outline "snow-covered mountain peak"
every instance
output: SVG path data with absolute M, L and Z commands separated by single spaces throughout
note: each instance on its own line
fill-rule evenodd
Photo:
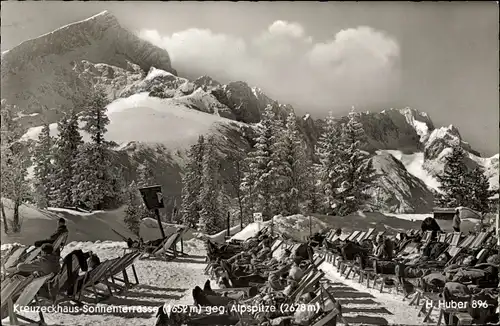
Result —
M 105 11 L 86 19 L 66 25 L 51 32 L 26 41 L 2 54 L 1 69 L 1 77 L 2 97 L 6 99 L 8 103 L 16 104 L 24 110 L 23 114 L 39 113 L 41 107 L 54 107 L 61 108 L 73 106 L 78 96 L 85 94 L 78 82 L 81 78 L 73 68 L 84 60 L 96 64 L 103 64 L 128 71 L 131 63 L 137 65 L 141 70 L 146 71 L 153 67 L 176 74 L 171 65 L 169 54 L 164 50 L 140 38 L 131 32 L 121 27 L 118 21 L 111 13 Z

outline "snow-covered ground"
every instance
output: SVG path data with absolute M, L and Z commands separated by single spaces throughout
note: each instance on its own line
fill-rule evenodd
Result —
M 137 262 L 136 267 L 140 284 L 132 289 L 96 305 L 90 301 L 86 307 L 86 312 L 72 313 L 46 313 L 45 318 L 48 325 L 83 325 L 87 326 L 100 325 L 116 326 L 129 325 L 154 325 L 156 308 L 165 305 L 192 304 L 191 290 L 197 285 L 202 286 L 208 277 L 204 274 L 205 262 L 204 264 L 205 252 L 203 242 L 197 239 L 193 239 L 185 242 L 184 249 L 190 256 L 170 262 L 155 260 L 141 260 Z M 334 289 L 334 296 L 341 302 L 343 309 L 343 316 L 350 325 L 418 324 L 422 318 L 417 316 L 417 309 L 402 301 L 402 297 L 393 293 L 381 293 L 377 290 L 367 288 L 352 280 L 344 280 L 330 263 L 323 263 L 321 267 L 330 284 Z M 102 241 L 94 242 L 71 242 L 65 247 L 62 256 L 76 249 L 96 252 L 101 259 L 109 259 L 122 255 L 126 246 L 124 242 Z M 132 306 L 141 307 L 142 310 L 150 309 L 148 313 L 127 312 L 119 311 L 125 306 L 127 310 Z M 30 313 L 23 312 L 24 316 L 36 318 L 36 313 Z M 2 245 L 3 252 L 10 245 Z
M 48 325 L 83 325 L 87 326 L 96 325 L 118 326 L 129 325 L 143 326 L 148 325 L 154 325 L 156 308 L 168 304 L 192 304 L 192 297 L 191 290 L 197 285 L 202 286 L 208 277 L 203 274 L 205 266 L 205 253 L 203 243 L 196 239 L 184 242 L 184 250 L 191 256 L 168 262 L 157 260 L 141 260 L 137 262 L 136 269 L 140 284 L 126 292 L 98 304 L 90 303 L 84 306 L 86 312 L 74 313 L 45 313 L 45 320 Z M 76 249 L 95 252 L 102 260 L 117 257 L 123 255 L 126 246 L 124 242 L 99 241 L 95 242 L 71 242 L 64 249 L 62 255 L 63 256 Z M 148 313 L 126 312 L 131 306 L 141 307 L 142 311 L 154 311 Z M 36 313 L 27 313 L 23 312 L 22 315 L 33 318 L 37 317 Z M 2 252 L 7 246 L 2 245 Z M 1 325 L 9 325 L 5 321 Z M 115 309 L 109 313 L 110 308 Z
M 350 325 L 415 325 L 422 324 L 423 317 L 418 317 L 418 310 L 413 306 L 409 306 L 408 301 L 402 301 L 402 295 L 396 294 L 393 289 L 385 290 L 381 293 L 378 289 L 369 288 L 351 279 L 346 279 L 340 275 L 334 266 L 330 263 L 325 262 L 319 268 L 325 272 L 325 277 L 333 282 L 334 293 L 335 297 L 342 305 L 343 316 Z

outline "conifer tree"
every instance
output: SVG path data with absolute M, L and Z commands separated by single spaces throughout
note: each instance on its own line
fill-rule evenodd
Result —
M 186 165 L 182 179 L 183 188 L 182 189 L 182 202 L 181 207 L 183 224 L 192 228 L 195 228 L 200 219 L 199 213 L 201 209 L 199 199 L 202 182 L 203 168 L 203 158 L 205 151 L 205 140 L 203 136 L 200 136 L 197 143 L 190 148 Z
M 75 175 L 83 172 L 78 169 L 78 163 L 80 148 L 83 143 L 79 130 L 78 121 L 78 117 L 75 111 L 63 112 L 63 116 L 58 123 L 58 127 L 59 135 L 55 143 L 54 164 L 54 184 L 58 186 L 54 190 L 54 201 L 56 206 L 63 207 L 68 207 L 76 204 L 77 200 L 73 195 L 73 190 L 75 187 Z
M 203 232 L 207 234 L 213 234 L 223 229 L 225 224 L 224 212 L 222 211 L 223 201 L 222 185 L 220 179 L 220 160 L 217 153 L 215 145 L 215 139 L 212 135 L 207 141 L 206 150 L 203 157 L 202 166 L 202 185 L 199 197 L 199 201 L 201 209 L 199 213 L 200 216 L 199 223 L 202 227 Z
M 103 90 L 99 88 L 95 88 L 93 93 L 86 102 L 81 117 L 83 124 L 83 130 L 90 135 L 91 141 L 80 148 L 78 159 L 76 163 L 80 173 L 74 174 L 74 180 L 73 197 L 84 203 L 88 206 L 94 209 L 101 209 L 105 206 L 106 202 L 113 199 L 116 195 L 113 190 L 112 183 L 114 176 L 113 166 L 112 162 L 111 143 L 105 140 L 105 134 L 110 121 L 106 113 L 108 101 Z
M 342 163 L 342 150 L 340 146 L 341 140 L 341 132 L 332 114 L 330 114 L 326 119 L 325 128 L 318 141 L 315 151 L 319 161 L 317 172 L 320 201 L 324 208 L 324 213 L 331 213 L 336 204 L 336 190 L 340 187 L 341 181 L 341 176 L 338 168 Z
M 274 146 L 274 151 L 276 159 L 277 181 L 275 182 L 276 188 L 276 196 L 279 200 L 280 205 L 278 213 L 284 215 L 289 215 L 298 214 L 301 210 L 301 204 L 304 200 L 306 196 L 307 184 L 307 169 L 312 168 L 312 164 L 307 157 L 305 142 L 301 137 L 297 125 L 297 119 L 293 111 L 287 118 L 285 128 L 278 141 Z
M 145 163 L 139 165 L 137 168 L 137 183 L 138 187 L 145 187 L 152 186 L 156 185 L 157 182 L 156 182 L 154 174 L 150 166 L 148 161 L 143 162 Z
M 459 146 L 452 146 L 450 155 L 445 157 L 444 169 L 442 174 L 436 176 L 440 184 L 441 195 L 436 198 L 436 204 L 441 207 L 446 208 L 454 208 L 460 206 L 465 206 L 468 194 L 468 169 L 465 163 L 465 151 Z
M 54 173 L 53 158 L 54 157 L 53 152 L 54 139 L 50 134 L 50 128 L 49 124 L 44 124 L 38 138 L 38 140 L 35 146 L 33 158 L 34 168 L 34 184 L 36 195 L 36 199 L 37 205 L 41 208 L 45 208 L 49 206 L 51 202 L 51 193 L 54 186 L 52 178 Z
M 152 170 L 148 161 L 143 161 L 145 162 L 137 167 L 137 184 L 138 188 L 153 186 L 157 184 L 155 180 L 154 174 Z M 142 219 L 147 217 L 155 219 L 156 217 L 154 211 L 148 209 L 143 201 L 141 201 L 140 208 L 140 214 Z
M 244 202 L 248 203 L 254 201 L 252 205 L 252 210 L 258 212 L 262 212 L 264 219 L 269 219 L 279 212 L 281 206 L 278 195 L 278 191 L 275 185 L 279 178 L 280 172 L 280 159 L 277 145 L 278 137 L 284 129 L 281 120 L 277 119 L 272 106 L 267 106 L 263 114 L 255 140 L 254 150 L 249 153 L 247 162 L 248 166 L 248 170 L 243 179 L 242 190 L 245 191 Z
M 304 204 L 306 213 L 320 213 L 324 212 L 324 208 L 321 204 L 320 197 L 321 199 L 320 186 L 321 184 L 318 176 L 320 167 L 321 165 L 315 164 L 311 161 L 310 165 L 309 163 L 310 168 L 306 170 L 306 176 L 304 182 L 305 183 L 304 188 Z
M 139 192 L 135 182 L 132 182 L 129 186 L 127 190 L 127 194 L 126 205 L 127 205 L 125 213 L 124 222 L 127 227 L 132 233 L 138 237 L 140 237 L 141 213 L 141 207 L 140 209 L 141 200 L 139 196 Z
M 249 152 L 246 159 L 242 169 L 243 175 L 240 186 L 241 198 L 241 202 L 243 214 L 243 224 L 247 224 L 252 222 L 252 218 L 253 214 L 257 212 L 255 203 L 256 191 L 255 186 L 258 176 L 253 164 L 254 160 L 254 152 Z
M 358 120 L 358 115 L 352 110 L 348 117 L 348 121 L 341 126 L 341 139 L 340 143 L 342 160 L 337 169 L 341 177 L 341 182 L 340 187 L 337 191 L 337 201 L 336 214 L 343 216 L 353 213 L 363 208 L 371 197 L 367 191 L 373 186 L 376 179 L 376 173 L 373 167 L 369 153 L 363 150 L 363 147 L 366 143 L 366 135 L 362 125 Z
M 29 165 L 29 155 L 26 151 L 27 146 L 25 142 L 21 141 L 22 130 L 15 118 L 16 108 L 6 104 L 5 100 L 2 99 L 0 115 L 0 129 L 1 133 L 0 138 L 0 197 L 11 199 L 14 205 L 13 210 L 14 212 L 11 225 L 11 231 L 15 232 L 19 232 L 21 228 L 21 221 L 19 213 L 19 209 L 22 203 L 30 195 L 30 189 L 27 179 L 27 168 Z M 9 232 L 9 225 L 2 201 L 0 201 L 1 211 L 5 233 Z
M 490 202 L 489 198 L 494 195 L 495 191 L 489 189 L 490 185 L 489 181 L 482 167 L 476 167 L 473 171 L 468 172 L 466 182 L 467 187 L 467 191 L 466 202 L 464 206 L 466 206 L 480 212 L 485 213 L 490 212 Z

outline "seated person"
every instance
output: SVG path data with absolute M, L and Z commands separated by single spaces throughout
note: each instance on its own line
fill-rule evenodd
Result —
M 286 279 L 286 286 L 284 290 L 283 289 L 283 294 L 287 295 L 285 296 L 290 296 L 297 288 L 298 284 L 297 280 L 293 277 L 289 275 Z
M 37 241 L 34 243 L 35 247 L 40 247 L 44 244 L 53 244 L 58 238 L 61 235 L 68 232 L 68 230 L 66 226 L 66 221 L 64 218 L 60 218 L 58 222 L 58 227 L 55 233 L 52 234 L 49 238 L 50 239 L 41 240 Z
M 474 259 L 473 255 L 465 258 L 461 265 L 452 265 L 444 269 L 444 271 L 428 272 L 428 270 L 424 270 L 423 275 L 420 281 L 422 287 L 426 290 L 442 288 L 447 282 L 458 282 L 465 285 L 477 283 L 481 282 L 494 285 L 498 282 L 498 269 L 500 261 L 498 255 L 493 255 L 487 259 L 487 263 L 473 265 Z
M 439 225 L 436 220 L 432 217 L 427 217 L 422 221 L 421 225 L 421 229 L 422 233 L 424 233 L 428 231 L 432 231 L 431 240 L 433 240 L 437 238 L 437 234 L 441 232 L 443 232 L 442 231 Z
M 282 255 L 281 256 L 278 260 L 280 263 L 284 263 L 284 262 L 288 261 L 288 260 L 291 256 L 291 252 L 288 248 L 284 250 Z
M 262 261 L 267 259 L 270 258 L 271 254 L 271 247 L 270 245 L 266 243 L 255 255 L 256 259 Z
M 16 275 L 28 276 L 32 274 L 36 276 L 42 276 L 47 275 L 51 273 L 57 274 L 60 270 L 60 266 L 59 261 L 60 257 L 54 253 L 54 249 L 52 244 L 46 243 L 41 246 L 41 255 L 35 259 L 31 262 L 27 263 L 22 263 L 18 264 L 15 268 L 9 271 L 12 272 Z
M 75 289 L 77 294 L 81 289 L 84 284 L 85 279 L 87 274 L 89 273 L 101 264 L 100 258 L 95 254 L 91 253 L 90 252 L 88 260 L 87 258 L 87 264 L 88 268 L 86 272 L 81 270 L 75 282 L 76 286 L 75 285 L 67 287 L 67 294 L 72 296 L 75 292 Z
M 340 251 L 344 260 L 354 260 L 356 256 L 357 257 L 363 257 L 363 258 L 367 257 L 369 253 L 369 249 L 354 242 L 348 241 L 345 244 L 340 247 Z
M 486 263 L 478 264 L 473 265 L 475 266 L 465 266 L 457 268 L 452 270 L 448 270 L 447 277 L 453 282 L 459 282 L 463 284 L 467 284 L 476 283 L 481 281 L 484 283 L 488 283 L 493 286 L 498 283 L 498 275 L 499 261 L 498 255 L 493 255 L 488 258 Z
M 395 273 L 398 277 L 409 278 L 416 278 L 423 277 L 432 273 L 433 270 L 439 269 L 444 267 L 450 258 L 449 254 L 446 252 L 439 256 L 437 260 L 433 261 L 426 261 L 424 257 L 418 257 L 411 261 L 410 261 L 408 265 L 399 262 L 395 268 Z M 439 274 L 443 274 L 440 271 Z
M 293 280 L 298 281 L 304 276 L 304 270 L 299 266 L 301 262 L 301 259 L 299 258 L 294 259 L 294 260 L 289 272 L 289 275 Z
M 376 245 L 371 256 L 360 256 L 360 266 L 363 270 L 366 265 L 373 265 L 376 272 L 380 272 L 390 274 L 390 270 L 392 270 L 395 266 L 395 262 L 391 261 L 393 257 L 393 245 L 390 239 L 386 238 L 382 235 L 378 235 L 376 238 Z

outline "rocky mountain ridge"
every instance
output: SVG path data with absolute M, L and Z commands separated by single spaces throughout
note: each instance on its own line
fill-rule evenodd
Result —
M 230 148 L 229 143 L 250 148 L 254 125 L 260 121 L 261 114 L 267 105 L 271 105 L 279 116 L 284 117 L 295 109 L 291 106 L 274 101 L 261 90 L 242 81 L 223 84 L 206 75 L 192 81 L 178 76 L 172 66 L 167 52 L 144 41 L 122 28 L 111 14 L 105 12 L 80 22 L 74 23 L 24 43 L 2 54 L 2 84 L 3 94 L 8 103 L 17 105 L 19 119 L 27 128 L 38 126 L 44 122 L 55 123 L 58 117 L 58 111 L 68 109 L 83 99 L 94 84 L 102 85 L 112 103 L 140 96 L 153 100 L 155 107 L 143 103 L 130 109 L 125 113 L 143 120 L 158 119 L 158 114 L 170 114 L 164 120 L 182 119 L 184 128 L 193 130 L 179 131 L 176 137 L 183 138 L 183 132 L 194 140 L 197 133 L 206 133 L 210 129 L 197 129 L 191 119 L 202 120 L 204 114 L 220 117 L 210 132 L 220 134 L 220 148 Z M 459 144 L 469 153 L 471 167 L 481 165 L 485 167 L 493 187 L 498 190 L 498 157 L 482 158 L 461 137 L 454 126 L 436 128 L 428 114 L 409 108 L 371 112 L 357 113 L 367 134 L 369 150 L 373 153 L 374 166 L 381 176 L 375 194 L 380 200 L 380 211 L 404 213 L 428 212 L 432 205 L 432 193 L 422 178 L 406 169 L 405 165 L 388 153 L 375 153 L 380 150 L 396 150 L 405 153 L 424 152 L 422 168 L 434 175 L 441 171 L 443 159 L 452 145 Z M 184 159 L 182 149 L 177 153 L 163 143 L 141 143 L 132 135 L 120 149 L 122 165 L 128 170 L 127 177 L 133 179 L 136 166 L 150 160 L 157 177 L 174 199 L 180 194 L 180 175 Z M 307 114 L 298 119 L 299 127 L 308 143 L 311 154 L 325 122 Z M 127 121 L 140 119 L 111 119 L 110 133 L 114 138 L 112 130 L 121 129 L 125 133 L 131 130 Z M 146 126 L 148 132 L 166 133 L 165 126 L 159 123 Z M 227 163 L 227 170 L 231 172 L 231 166 Z M 185 115 L 190 111 L 200 113 Z M 139 147 L 141 155 L 136 154 Z

